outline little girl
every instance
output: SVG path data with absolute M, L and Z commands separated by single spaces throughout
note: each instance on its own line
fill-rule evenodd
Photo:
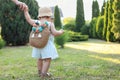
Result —
M 54 44 L 54 36 L 58 36 L 64 33 L 64 31 L 62 29 L 58 31 L 59 30 L 56 30 L 54 25 L 51 21 L 52 12 L 50 8 L 48 7 L 43 7 L 39 9 L 39 11 L 38 20 L 31 19 L 31 18 L 28 11 L 28 7 L 26 5 L 26 8 L 24 10 L 24 14 L 26 19 L 29 24 L 33 26 L 33 23 L 34 25 L 36 21 L 45 22 L 43 21 L 48 21 L 51 26 L 48 26 L 51 32 L 50 37 L 49 35 L 49 39 L 47 45 L 43 48 L 37 48 L 33 47 L 32 56 L 33 57 L 39 59 L 37 60 L 37 64 L 38 72 L 40 77 L 45 77 L 50 76 L 48 72 L 50 64 L 52 59 L 54 59 L 58 58 L 58 54 L 56 48 Z

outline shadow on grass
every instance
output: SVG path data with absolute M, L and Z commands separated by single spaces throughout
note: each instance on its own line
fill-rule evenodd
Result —
M 60 66 L 59 64 L 63 64 L 62 68 L 56 70 L 61 72 L 61 75 L 63 73 L 65 73 L 64 76 L 66 80 L 78 79 L 83 80 L 109 80 L 107 79 L 115 80 L 119 80 L 120 76 L 120 71 L 119 73 L 120 69 L 120 54 L 115 53 L 113 54 L 110 53 L 106 54 L 92 51 L 81 49 L 77 49 L 69 47 L 65 47 L 65 49 L 59 51 L 60 55 L 60 56 L 61 57 L 54 62 L 58 61 L 59 63 L 58 66 Z M 58 76 L 60 74 L 60 73 L 59 72 Z M 68 70 L 68 71 L 65 70 L 69 69 Z M 61 62 L 62 60 L 62 63 Z M 69 73 L 66 73 L 67 72 Z M 69 77 L 66 77 L 67 76 Z
M 68 49 L 71 54 L 73 52 L 73 54 L 76 54 L 77 55 L 77 54 L 81 54 L 82 55 L 82 54 L 88 55 L 90 57 L 95 59 L 103 60 L 108 62 L 115 63 L 115 64 L 120 64 L 120 53 L 119 54 L 115 52 L 113 54 L 112 53 L 107 53 L 107 54 L 106 53 L 99 53 L 99 52 L 90 51 L 90 50 L 84 50 L 84 49 L 75 49 L 75 48 L 67 47 Z M 69 54 L 69 53 L 66 53 L 66 54 Z M 74 52 L 76 52 L 74 53 Z M 93 48 L 94 49 L 94 48 Z M 70 51 L 71 50 L 71 51 Z
M 58 52 L 60 57 L 57 59 L 52 61 L 51 68 L 50 66 L 50 71 L 53 75 L 54 76 L 50 79 L 45 79 L 48 80 L 119 80 L 120 78 L 120 56 L 119 58 L 120 54 L 118 52 L 116 53 L 115 51 L 111 53 L 104 53 L 98 51 L 96 52 L 95 53 L 94 48 L 89 48 L 91 45 L 85 43 L 94 43 L 97 47 L 100 45 L 96 45 L 93 40 L 89 42 L 83 42 L 73 44 L 75 45 L 79 45 L 82 47 L 76 46 L 77 47 L 72 46 L 68 47 L 68 46 L 63 49 L 58 49 Z M 37 74 L 36 67 L 36 60 L 32 59 L 31 56 L 31 51 L 30 53 L 31 48 L 21 47 L 23 48 L 15 48 L 18 49 L 14 51 L 14 48 L 8 49 L 9 50 L 0 51 L 3 54 L 1 55 L 0 56 L 0 80 L 40 80 L 40 79 Z M 82 48 L 84 47 L 82 46 L 86 45 L 85 47 L 87 46 L 87 48 Z M 104 46 L 102 49 L 103 51 L 104 52 Z M 96 41 L 96 43 L 101 45 L 101 43 L 97 43 Z M 16 53 L 17 51 L 17 55 Z M 91 50 L 92 49 L 94 50 Z M 13 67 L 14 66 L 16 67 Z

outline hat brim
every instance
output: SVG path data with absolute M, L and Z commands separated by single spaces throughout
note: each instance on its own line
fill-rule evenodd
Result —
M 52 16 L 52 13 L 49 13 L 45 14 L 40 14 L 39 13 L 38 18 L 41 17 L 48 16 Z

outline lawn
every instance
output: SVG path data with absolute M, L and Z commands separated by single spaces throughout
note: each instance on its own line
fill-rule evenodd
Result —
M 63 49 L 58 49 L 59 57 L 58 59 L 52 61 L 49 72 L 50 71 L 53 74 L 52 79 L 45 79 L 48 80 L 120 80 L 120 44 L 107 42 L 99 40 L 95 40 L 91 39 L 87 41 L 77 42 L 69 42 L 65 44 L 65 48 Z M 36 61 L 36 59 L 32 58 L 31 55 L 32 47 L 28 46 L 21 46 L 19 47 L 6 47 L 0 50 L 0 80 L 40 80 L 40 79 L 37 74 Z

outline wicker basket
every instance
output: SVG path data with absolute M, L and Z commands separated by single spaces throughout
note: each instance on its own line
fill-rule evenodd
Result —
M 45 29 L 41 32 L 35 32 L 31 31 L 29 38 L 29 42 L 31 46 L 38 48 L 44 48 L 46 45 L 48 41 L 50 33 L 50 29 L 49 31 L 48 27 L 44 28 Z

